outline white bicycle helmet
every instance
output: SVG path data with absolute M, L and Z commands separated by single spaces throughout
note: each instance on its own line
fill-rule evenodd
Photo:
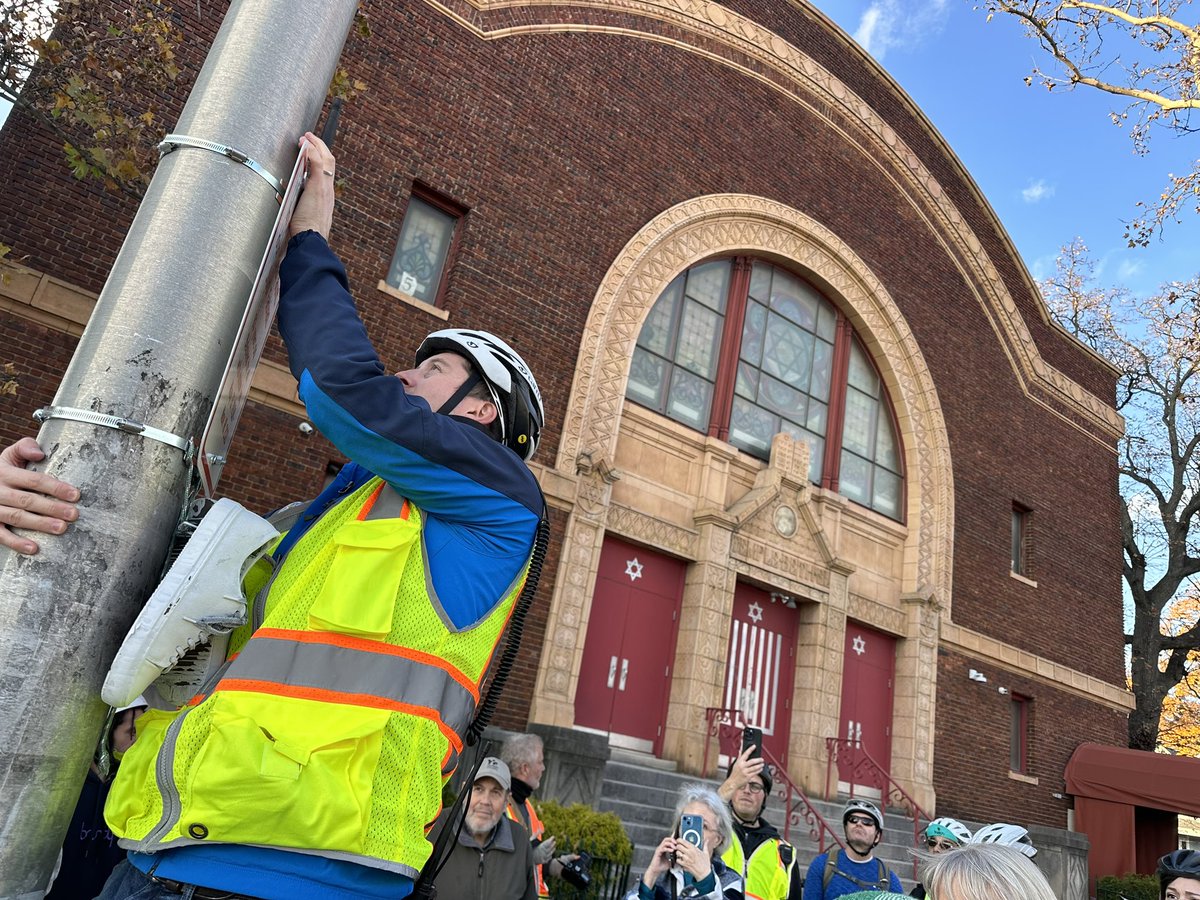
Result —
M 940 837 L 960 845 L 971 841 L 972 833 L 960 821 L 947 817 L 940 817 L 930 822 L 925 831 L 926 838 Z
M 446 412 L 454 408 L 480 379 L 487 385 L 499 413 L 500 441 L 526 460 L 534 455 L 544 421 L 544 410 L 539 388 L 526 363 L 508 344 L 488 332 L 463 329 L 444 329 L 428 335 L 417 350 L 416 362 L 419 366 L 426 358 L 441 352 L 455 352 L 473 363 L 473 374 L 438 412 Z
M 1025 828 L 1015 825 L 1003 823 L 994 823 L 981 828 L 970 838 L 969 843 L 992 843 L 1008 845 L 1018 850 L 1028 857 L 1033 858 L 1037 852 Z
M 868 801 L 855 799 L 849 801 L 843 809 L 842 820 L 843 827 L 845 826 L 847 818 L 854 813 L 860 813 L 869 816 L 874 820 L 877 829 L 881 834 L 883 830 L 883 819 L 882 815 L 876 806 Z

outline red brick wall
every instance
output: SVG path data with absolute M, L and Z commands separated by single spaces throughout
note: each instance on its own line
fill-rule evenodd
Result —
M 1036 824 L 1064 828 L 1069 801 L 1052 797 L 1053 793 L 1065 793 L 1064 769 L 1076 747 L 1083 742 L 1118 743 L 1126 720 L 1122 713 L 1086 699 L 965 656 L 943 650 L 938 653 L 938 707 L 936 717 L 935 784 L 938 792 L 938 814 L 984 821 L 1013 821 L 1023 825 Z M 1011 697 L 1013 693 L 1030 698 L 1026 773 L 1038 779 L 1037 785 L 1009 778 Z M 982 670 L 989 679 L 984 685 L 967 678 L 971 668 Z M 1008 687 L 1010 695 L 999 694 L 998 687 Z
M 869 158 L 817 115 L 763 83 L 669 45 L 618 34 L 539 34 L 481 42 L 422 3 L 372 2 L 372 38 L 352 46 L 345 62 L 370 88 L 344 108 L 336 147 L 342 188 L 332 241 L 344 258 L 368 329 L 388 365 L 406 364 L 420 336 L 444 323 L 374 290 L 386 272 L 414 179 L 469 208 L 445 298 L 452 325 L 490 327 L 530 353 L 550 415 L 537 461 L 553 465 L 584 324 L 597 288 L 622 246 L 650 219 L 681 200 L 713 192 L 746 192 L 776 199 L 824 222 L 875 271 L 901 310 L 930 367 L 948 430 L 954 481 L 954 620 L 1116 684 L 1124 683 L 1114 454 L 1025 396 L 983 310 L 935 234 Z M 129 220 L 129 208 L 63 177 L 55 144 L 17 117 L 0 136 L 0 240 L 29 251 L 31 265 L 97 290 Z M 885 82 L 838 38 L 822 30 L 797 4 L 736 2 L 733 6 L 772 26 L 830 68 L 881 111 L 936 176 L 989 252 L 1044 357 L 1103 398 L 1113 395 L 1112 375 L 1041 322 L 1039 305 L 972 189 Z M 259 509 L 315 491 L 334 452 L 318 436 L 303 437 L 290 416 L 251 407 L 241 427 L 223 488 Z M 956 694 L 960 677 L 946 677 L 939 705 L 938 788 L 964 804 L 974 783 L 985 806 L 963 808 L 979 818 L 1002 799 L 1020 803 L 1030 819 L 1049 822 L 1057 815 L 1046 790 L 994 779 L 988 756 L 974 747 L 1007 737 L 1007 718 L 985 736 L 976 710 Z M 555 541 L 498 725 L 520 726 L 527 713 L 563 523 L 556 515 Z M 1084 738 L 1122 742 L 1121 719 L 1068 697 L 1033 691 L 1037 720 L 1063 732 L 1063 746 Z M 1009 525 L 1013 500 L 1032 510 L 1032 588 L 1009 577 Z M 668 39 L 695 40 L 664 23 L 637 20 L 618 10 L 563 9 L 574 20 L 642 28 Z M 489 21 L 519 23 L 541 16 L 536 7 L 491 13 Z M 36 366 L 60 368 L 62 355 L 29 348 Z M 23 433 L 29 424 L 4 408 L 3 433 Z M 1036 763 L 1048 773 L 1066 759 L 1057 750 Z M 267 356 L 283 358 L 276 339 Z

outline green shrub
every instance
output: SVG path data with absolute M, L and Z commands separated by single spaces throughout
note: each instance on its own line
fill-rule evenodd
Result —
M 1119 900 L 1124 897 L 1128 900 L 1159 900 L 1160 893 L 1158 880 L 1155 876 L 1134 874 L 1129 874 L 1122 876 L 1104 876 L 1097 880 L 1097 900 Z
M 552 801 L 539 802 L 535 800 L 534 805 L 545 826 L 545 837 L 553 836 L 557 840 L 555 855 L 584 851 L 595 858 L 604 860 L 617 865 L 627 865 L 632 861 L 633 847 L 619 818 L 612 813 L 600 813 L 583 804 L 574 804 L 565 808 Z

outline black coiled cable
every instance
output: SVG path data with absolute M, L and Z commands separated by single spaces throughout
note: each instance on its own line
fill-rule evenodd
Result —
M 487 692 L 465 734 L 464 741 L 467 747 L 476 745 L 490 721 L 519 651 L 525 619 L 536 591 L 549 542 L 549 523 L 546 508 L 543 504 L 543 512 L 538 524 L 525 582 L 509 620 L 507 640 Z M 474 775 L 482 761 L 483 754 L 476 750 L 476 757 L 469 780 L 465 784 L 434 843 L 432 852 L 415 884 L 412 896 L 416 900 L 436 897 L 435 879 L 450 857 L 450 841 L 456 840 L 463 823 Z
M 549 541 L 549 525 L 547 512 L 543 506 L 543 512 L 538 525 L 525 583 L 510 618 L 506 643 L 487 692 L 466 732 L 465 741 L 466 746 L 474 746 L 479 740 L 491 719 L 512 669 L 521 644 L 524 622 L 536 592 Z

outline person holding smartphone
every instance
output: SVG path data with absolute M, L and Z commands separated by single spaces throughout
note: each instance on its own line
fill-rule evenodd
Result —
M 801 900 L 803 889 L 803 871 L 797 863 L 795 848 L 783 839 L 777 829 L 761 817 L 774 783 L 759 749 L 760 745 L 752 734 L 743 739 L 743 750 L 729 767 L 727 780 L 718 789 L 719 795 L 731 806 L 733 831 L 729 846 L 724 852 L 722 858 L 726 865 L 743 875 L 748 895 L 763 900 Z
M 720 856 L 728 844 L 732 831 L 729 809 L 716 791 L 702 784 L 685 784 L 680 792 L 675 812 L 676 827 L 672 834 L 664 838 L 656 848 L 650 864 L 635 888 L 626 895 L 627 900 L 745 900 L 744 883 L 740 874 L 724 864 Z

